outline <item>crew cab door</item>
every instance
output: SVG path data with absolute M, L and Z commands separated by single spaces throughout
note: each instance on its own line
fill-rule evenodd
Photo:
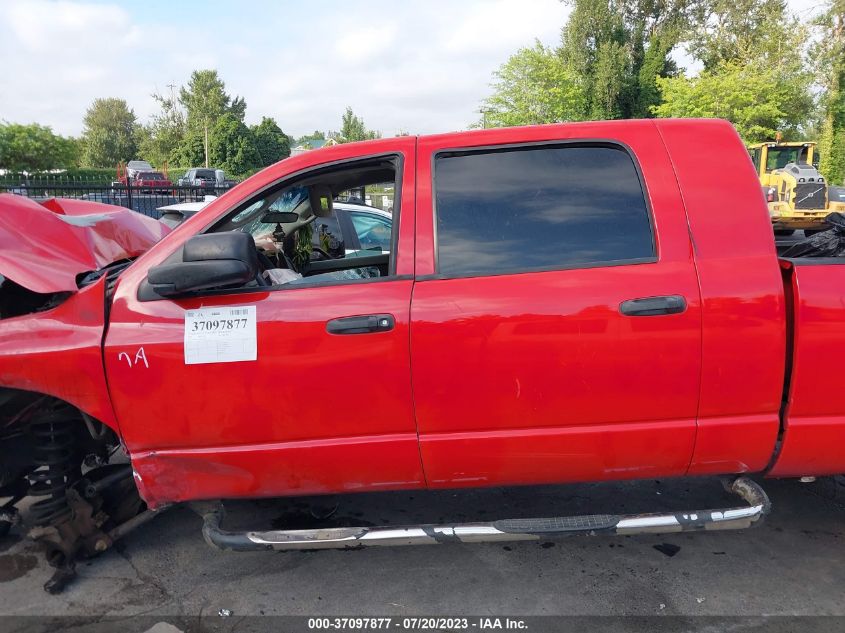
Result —
M 423 482 L 410 389 L 408 338 L 414 243 L 414 137 L 373 142 L 362 148 L 344 146 L 311 152 L 281 162 L 228 193 L 188 221 L 135 264 L 121 278 L 114 294 L 104 352 L 111 398 L 142 494 L 151 505 L 187 499 L 320 493 L 420 486 Z M 387 162 L 395 167 L 394 241 L 386 274 L 370 278 L 304 277 L 299 284 L 217 290 L 174 300 L 151 295 L 146 276 L 151 267 L 180 256 L 185 242 L 195 235 L 238 225 L 238 213 L 249 213 L 255 202 L 304 178 L 328 178 L 330 183 L 355 183 L 360 174 L 386 169 Z M 255 310 L 255 359 L 229 361 L 230 348 L 200 349 L 200 362 L 188 365 L 184 342 L 188 311 L 228 308 Z M 383 316 L 372 330 L 347 327 L 350 317 Z
M 436 487 L 556 482 L 680 475 L 687 471 L 694 445 L 701 359 L 700 299 L 684 209 L 667 153 L 653 124 L 626 122 L 624 127 L 608 123 L 490 131 L 481 135 L 420 138 L 418 159 L 417 266 L 411 317 L 412 376 L 421 450 L 428 484 Z

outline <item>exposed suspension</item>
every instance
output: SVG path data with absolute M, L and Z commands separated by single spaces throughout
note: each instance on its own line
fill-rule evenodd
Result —
M 132 529 L 151 519 L 155 513 L 147 511 L 135 488 L 131 466 L 118 451 L 120 442 L 111 429 L 68 404 L 44 395 L 0 387 L 0 497 L 12 499 L 0 507 L 0 538 L 16 524 L 27 528 L 27 535 L 41 546 L 49 564 L 57 569 L 44 586 L 49 593 L 60 592 L 75 575 L 75 560 L 100 554 Z M 33 503 L 21 514 L 15 505 L 27 496 L 33 497 Z
M 46 414 L 31 423 L 30 431 L 34 438 L 33 459 L 36 469 L 27 476 L 30 483 L 29 495 L 40 499 L 31 506 L 33 523 L 40 526 L 55 526 L 71 518 L 72 512 L 67 500 L 67 489 L 80 475 L 74 440 L 74 425 L 79 423 L 68 410 L 57 410 Z

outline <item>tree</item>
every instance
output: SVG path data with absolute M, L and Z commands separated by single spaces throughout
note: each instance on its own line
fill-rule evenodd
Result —
M 205 136 L 200 132 L 187 132 L 185 136 L 176 148 L 173 149 L 169 155 L 169 163 L 175 166 L 183 167 L 187 168 L 199 166 L 205 164 Z
M 819 42 L 813 53 L 812 57 L 818 72 L 817 79 L 823 90 L 821 98 L 822 113 L 821 132 L 819 139 L 820 169 L 830 182 L 842 183 L 845 176 L 845 0 L 829 0 L 823 13 L 816 22 L 820 32 Z
M 84 145 L 83 162 L 88 167 L 115 167 L 117 163 L 132 160 L 137 156 L 136 133 L 137 124 L 135 114 L 129 107 L 125 100 L 116 98 L 97 98 L 87 110 L 84 120 L 83 141 Z
M 698 4 L 694 27 L 690 32 L 688 50 L 694 57 L 702 62 L 705 70 L 713 71 L 725 62 L 744 62 L 764 65 L 781 64 L 790 59 L 800 66 L 808 34 L 807 30 L 787 9 L 786 0 L 704 0 Z
M 185 115 L 174 96 L 166 97 L 159 94 L 151 95 L 159 104 L 161 109 L 159 114 L 153 115 L 149 124 L 139 128 L 138 137 L 138 144 L 140 156 L 154 165 L 161 166 L 166 162 L 170 161 L 176 149 L 184 142 L 187 129 Z
M 749 143 L 771 140 L 779 130 L 788 138 L 796 136 L 813 104 L 809 89 L 809 77 L 805 75 L 794 76 L 782 73 L 777 66 L 758 66 L 733 62 L 722 62 L 716 67 L 691 78 L 684 76 L 657 79 L 664 102 L 652 109 L 659 117 L 715 117 L 727 119 L 733 123 L 742 138 Z
M 633 104 L 632 115 L 638 118 L 645 118 L 653 115 L 653 108 L 661 102 L 661 96 L 658 84 L 660 78 L 673 77 L 677 75 L 677 68 L 675 63 L 669 55 L 674 45 L 675 37 L 661 34 L 654 34 L 650 39 L 649 47 L 643 53 L 637 78 L 636 99 Z
M 264 167 L 272 164 L 289 156 L 291 151 L 290 144 L 291 140 L 280 128 L 273 118 L 263 117 L 261 123 L 250 128 L 254 138 L 255 146 L 258 152 L 260 159 L 260 166 Z
M 225 90 L 225 83 L 220 79 L 216 70 L 198 70 L 193 72 L 187 86 L 181 87 L 179 95 L 179 101 L 185 109 L 187 114 L 186 119 L 187 129 L 191 132 L 201 134 L 204 140 L 204 163 L 208 168 L 210 154 L 209 135 L 220 119 L 225 114 L 229 114 L 242 124 L 245 116 L 246 104 L 244 99 L 239 97 L 232 98 Z
M 483 102 L 481 126 L 486 127 L 498 127 L 549 123 L 582 119 L 584 111 L 584 94 L 576 74 L 565 66 L 559 54 L 536 41 L 533 47 L 520 49 L 505 62 L 494 74 L 493 94 Z
M 36 124 L 27 125 L 8 123 L 0 123 L 0 168 L 15 172 L 31 172 L 76 166 L 79 159 L 79 144 L 73 139 L 54 134 L 50 127 Z
M 679 76 L 657 80 L 664 102 L 651 109 L 659 116 L 716 116 L 730 120 L 746 142 L 771 141 L 780 130 L 787 138 L 797 138 L 812 115 L 814 104 L 811 90 L 812 76 L 805 67 L 802 53 L 806 46 L 807 32 L 787 10 L 784 0 L 706 0 L 696 18 L 697 28 L 691 32 L 689 48 L 705 66 L 697 77 Z
M 584 94 L 582 118 L 607 119 L 651 116 L 651 106 L 656 104 L 658 96 L 656 85 L 657 78 L 675 75 L 676 67 L 669 54 L 678 43 L 690 20 L 690 0 L 569 0 L 574 7 L 562 31 L 560 52 L 564 65 L 577 77 Z
M 249 128 L 233 113 L 226 113 L 219 117 L 211 134 L 210 153 L 210 158 L 215 165 L 234 175 L 243 176 L 261 166 L 261 157 L 256 147 L 255 139 Z
M 367 130 L 364 123 L 363 119 L 355 115 L 350 107 L 347 107 L 342 119 L 342 125 L 340 133 L 340 140 L 343 142 L 350 142 L 375 139 L 381 137 L 381 133 L 376 131 Z

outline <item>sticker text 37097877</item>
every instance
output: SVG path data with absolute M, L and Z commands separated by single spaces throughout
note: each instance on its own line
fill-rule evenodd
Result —
M 184 346 L 185 364 L 199 364 L 246 361 L 253 361 L 257 359 L 256 306 L 226 306 L 185 311 Z

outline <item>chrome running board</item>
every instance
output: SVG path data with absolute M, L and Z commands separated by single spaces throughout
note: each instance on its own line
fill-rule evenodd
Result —
M 222 529 L 223 508 L 220 503 L 204 513 L 203 535 L 208 544 L 218 549 L 235 551 L 268 550 L 354 549 L 372 546 L 382 546 L 536 540 L 575 535 L 620 535 L 742 529 L 751 527 L 769 513 L 771 505 L 767 495 L 759 485 L 744 476 L 725 484 L 726 489 L 742 498 L 749 506 L 714 510 L 626 515 L 585 515 L 581 516 L 499 520 L 491 522 L 397 527 L 347 527 L 289 530 L 230 532 Z

